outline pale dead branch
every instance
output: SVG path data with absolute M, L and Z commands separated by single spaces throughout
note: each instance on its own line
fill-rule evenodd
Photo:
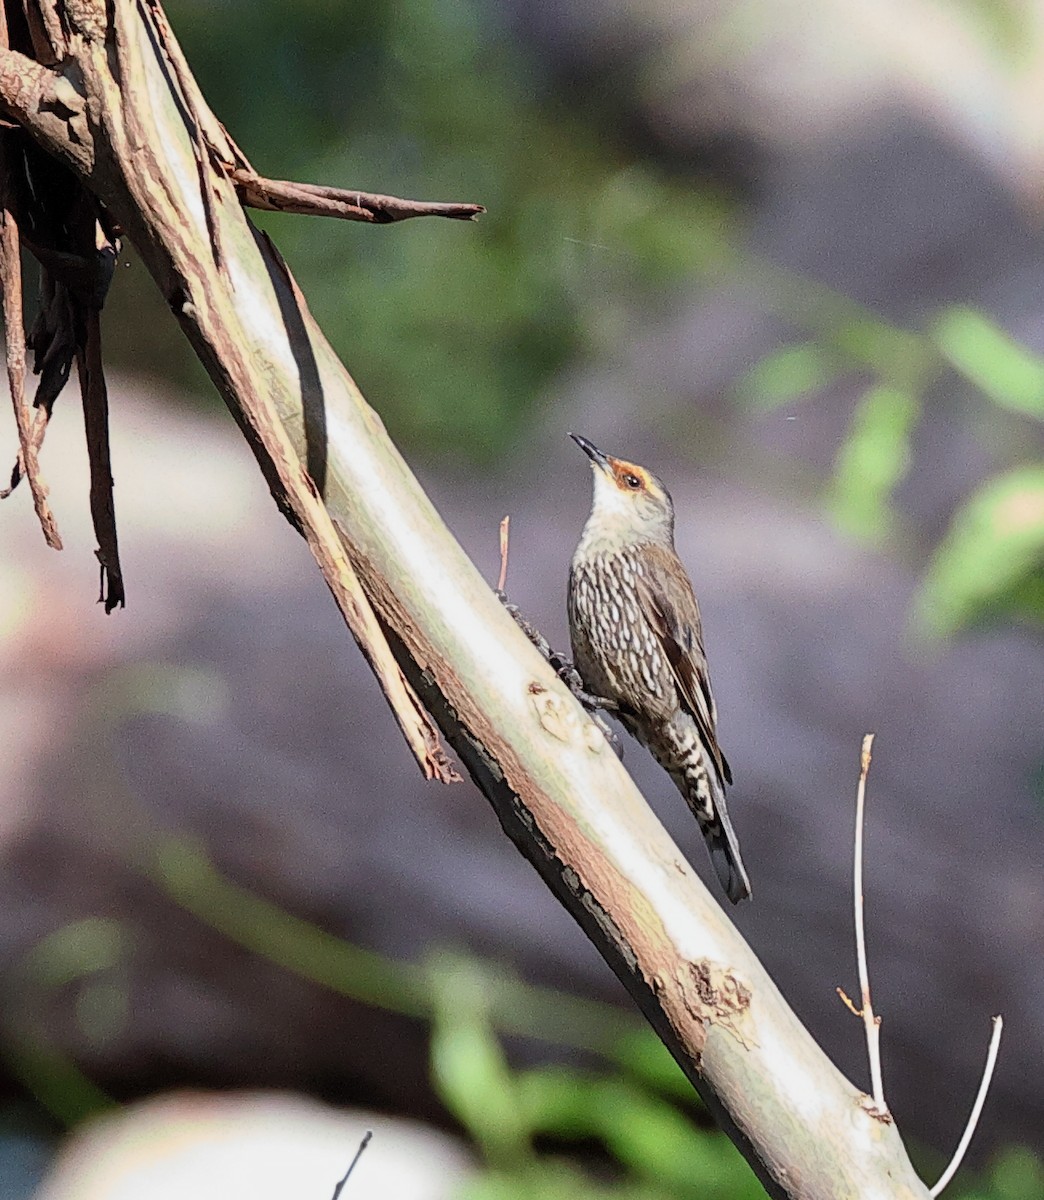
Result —
M 499 527 L 500 561 L 500 567 L 496 589 L 498 593 L 505 593 L 508 564 L 510 516 L 506 515 L 502 520 Z
M 853 898 L 858 973 L 861 993 L 861 1008 L 857 1008 L 844 991 L 838 986 L 837 993 L 852 1013 L 863 1020 L 866 1036 L 872 1088 L 872 1100 L 866 1110 L 879 1119 L 890 1120 L 890 1114 L 885 1101 L 880 1052 L 880 1032 L 881 1018 L 875 1015 L 872 1005 L 866 945 L 863 877 L 866 785 L 872 756 L 873 734 L 866 734 L 863 739 L 860 760 L 860 771 L 857 789 L 856 818 L 854 842 Z
M 1003 1027 L 1003 1018 L 998 1015 L 992 1018 L 992 1030 L 985 1067 L 978 1092 L 962 1137 L 949 1164 L 938 1181 L 930 1190 L 930 1197 L 937 1197 L 950 1182 L 961 1164 L 969 1146 L 981 1115 L 996 1064 Z

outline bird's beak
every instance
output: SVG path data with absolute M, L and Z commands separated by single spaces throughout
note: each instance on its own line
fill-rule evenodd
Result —
M 606 471 L 610 469 L 607 455 L 596 447 L 588 439 L 574 433 L 569 433 L 569 437 L 579 446 L 590 459 L 594 465 Z

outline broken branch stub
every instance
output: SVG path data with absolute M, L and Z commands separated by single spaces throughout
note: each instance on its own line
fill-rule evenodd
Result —
M 486 210 L 482 205 L 423 202 L 352 190 L 288 181 L 267 179 L 259 176 L 250 169 L 240 167 L 231 170 L 231 178 L 243 204 L 260 210 L 333 217 L 379 224 L 384 224 L 425 216 L 438 216 L 452 219 L 473 220 Z

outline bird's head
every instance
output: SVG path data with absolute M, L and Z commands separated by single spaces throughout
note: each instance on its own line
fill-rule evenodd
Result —
M 622 541 L 656 541 L 671 544 L 673 540 L 674 510 L 670 495 L 662 481 L 642 466 L 605 454 L 587 439 L 571 433 L 571 437 L 590 459 L 594 480 L 592 509 L 588 524 L 597 526 L 604 536 L 616 536 Z

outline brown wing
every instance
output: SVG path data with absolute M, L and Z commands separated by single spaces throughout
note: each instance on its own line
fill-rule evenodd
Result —
M 638 577 L 636 589 L 640 607 L 660 645 L 671 668 L 684 708 L 695 720 L 702 740 L 714 762 L 720 781 L 732 784 L 731 769 L 717 742 L 716 729 L 717 712 L 710 686 L 708 667 L 702 640 L 702 628 L 698 605 L 689 580 L 680 568 L 674 555 L 655 547 L 648 547 L 643 555 L 643 574 Z

